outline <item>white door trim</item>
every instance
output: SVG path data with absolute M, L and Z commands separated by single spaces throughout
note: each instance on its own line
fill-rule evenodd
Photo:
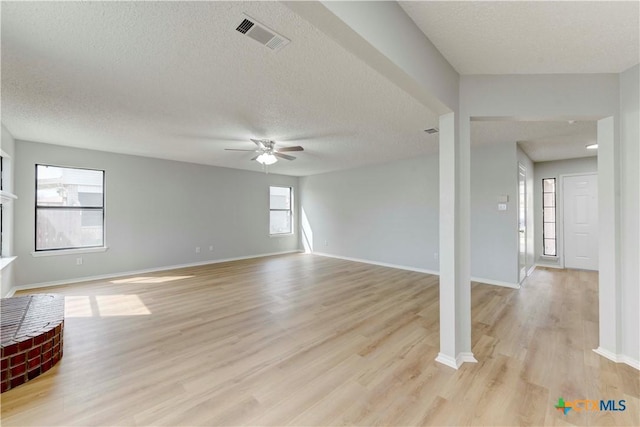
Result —
M 527 232 L 529 225 L 527 194 L 529 190 L 527 184 L 527 167 L 519 161 L 517 163 L 518 168 L 517 171 L 518 175 L 517 208 L 517 220 L 518 256 L 518 283 L 522 284 L 528 276 L 529 267 L 527 264 L 528 253 Z M 522 267 L 520 263 L 521 253 L 521 244 L 520 217 L 521 211 L 520 206 L 523 201 L 520 197 L 524 198 L 524 258 L 524 267 Z M 520 179 L 522 173 L 524 177 L 524 194 L 520 194 Z

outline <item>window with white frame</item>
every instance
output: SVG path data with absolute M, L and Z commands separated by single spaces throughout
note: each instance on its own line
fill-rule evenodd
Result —
M 12 166 L 11 158 L 7 153 L 0 149 L 0 270 L 9 264 L 5 261 L 13 259 L 12 254 L 12 227 L 13 206 L 12 202 L 17 198 L 12 192 L 11 172 Z
M 104 184 L 105 174 L 102 170 L 62 167 L 47 165 L 36 165 L 35 240 L 35 251 L 46 251 L 100 247 L 104 247 Z
M 556 218 L 556 178 L 545 178 L 542 180 L 543 198 L 543 255 L 548 256 L 557 256 Z
M 293 233 L 292 196 L 292 187 L 284 187 L 270 186 L 270 235 L 289 234 Z

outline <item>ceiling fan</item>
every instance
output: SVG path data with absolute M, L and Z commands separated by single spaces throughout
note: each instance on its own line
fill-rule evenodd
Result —
M 264 139 L 260 140 L 256 139 L 249 139 L 257 145 L 257 150 L 239 149 L 224 149 L 228 151 L 236 151 L 255 152 L 259 154 L 251 159 L 267 166 L 275 163 L 279 158 L 289 160 L 293 160 L 297 157 L 281 153 L 285 152 L 304 151 L 303 147 L 299 146 L 275 148 L 276 141 Z

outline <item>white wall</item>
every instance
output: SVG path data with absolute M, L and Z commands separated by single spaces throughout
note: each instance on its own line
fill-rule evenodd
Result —
M 557 206 L 556 212 L 557 218 L 556 225 L 558 262 L 549 259 L 541 258 L 543 249 L 542 186 L 542 179 L 547 178 L 556 178 L 556 199 L 558 206 L 562 201 L 562 192 L 560 180 L 560 175 L 582 173 L 597 173 L 597 156 L 581 158 L 543 162 L 537 162 L 534 166 L 535 175 L 534 182 L 535 229 L 535 259 L 537 264 L 545 266 L 558 267 L 563 265 L 562 255 L 563 241 L 559 225 L 560 219 L 560 210 Z
M 15 156 L 15 142 L 13 137 L 7 129 L 2 124 L 1 129 L 0 149 L 11 158 L 6 160 L 3 169 L 3 190 L 11 193 L 15 193 L 15 177 L 14 168 Z M 13 231 L 14 225 L 14 202 L 2 205 L 3 213 L 3 243 L 2 253 L 4 257 L 14 256 L 14 235 Z M 15 263 L 10 263 L 0 270 L 0 298 L 7 294 L 14 284 L 14 269 Z
M 511 117 L 523 119 L 537 119 L 565 117 L 570 118 L 598 118 L 617 115 L 619 105 L 618 96 L 618 74 L 552 74 L 550 75 L 465 75 L 460 77 L 460 105 L 462 117 Z
M 16 202 L 15 247 L 18 258 L 15 262 L 16 282 L 18 286 L 192 263 L 294 250 L 298 250 L 298 235 L 277 237 L 269 237 L 269 185 L 293 186 L 297 198 L 297 178 L 272 174 L 268 174 L 94 151 L 16 140 L 16 190 L 20 197 Z M 109 248 L 107 252 L 82 254 L 83 265 L 76 265 L 77 255 L 34 257 L 30 254 L 34 249 L 34 167 L 36 163 L 100 169 L 105 170 L 106 187 L 106 243 Z M 200 254 L 195 253 L 195 246 L 202 248 Z M 209 251 L 209 245 L 214 245 L 214 252 Z
M 639 315 L 640 291 L 640 252 L 639 248 L 640 236 L 640 176 L 639 172 L 640 158 L 640 109 L 639 105 L 640 89 L 640 64 L 620 74 L 620 101 L 621 181 L 621 242 L 622 256 L 621 269 L 622 285 L 621 289 L 622 305 L 622 349 L 623 353 L 637 362 L 640 361 L 640 348 L 639 337 L 640 319 Z
M 433 257 L 438 251 L 438 156 L 434 155 L 379 165 L 300 178 L 302 222 L 310 224 L 305 232 L 310 238 L 314 252 L 433 271 L 438 271 L 438 260 Z

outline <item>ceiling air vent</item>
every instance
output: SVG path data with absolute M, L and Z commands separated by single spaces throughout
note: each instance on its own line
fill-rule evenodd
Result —
M 241 23 L 241 24 L 235 29 L 243 34 L 245 34 L 254 24 L 254 23 L 247 19 L 244 19 Z
M 272 50 L 276 51 L 282 48 L 288 44 L 290 40 L 276 33 L 272 30 L 245 14 L 242 14 L 245 16 L 235 30 L 246 35 Z
M 429 134 L 435 134 L 439 132 L 438 128 L 427 128 L 429 129 L 425 129 L 424 131 Z

